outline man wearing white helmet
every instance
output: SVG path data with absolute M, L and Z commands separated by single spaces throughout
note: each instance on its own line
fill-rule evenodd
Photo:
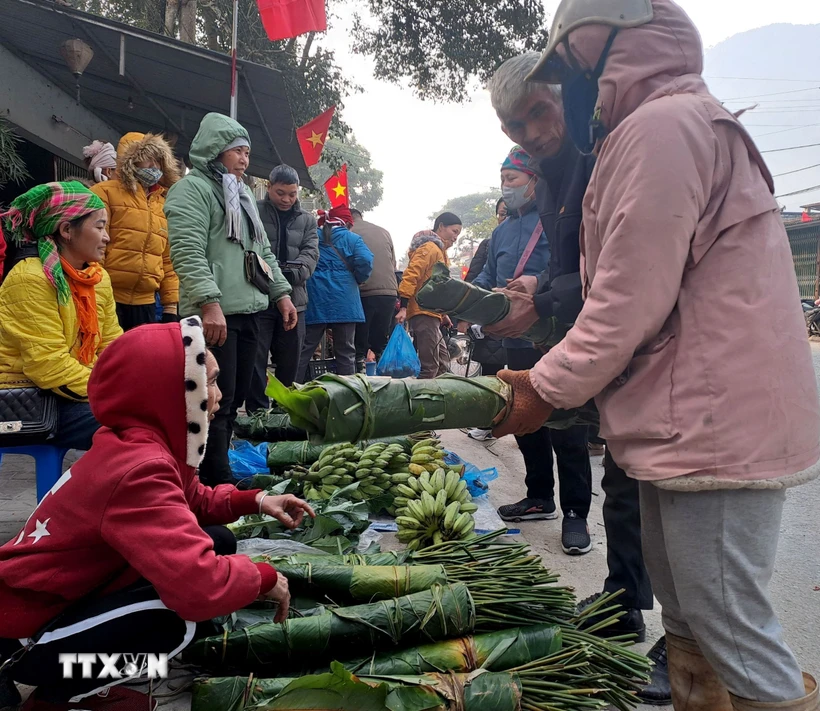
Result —
M 814 479 L 820 472 L 820 405 L 787 237 L 773 195 L 772 177 L 747 131 L 709 92 L 702 77 L 703 51 L 697 29 L 672 0 L 563 0 L 556 12 L 550 43 L 530 79 L 561 85 L 567 131 L 580 150 L 598 155 L 584 201 L 581 276 L 586 303 L 572 330 L 531 371 L 498 373 L 514 390 L 514 409 L 496 434 L 525 433 L 541 425 L 554 408 L 578 407 L 595 395 L 601 418 L 601 431 L 616 461 L 639 483 L 645 558 L 667 633 L 673 704 L 680 711 L 751 711 L 757 709 L 816 711 L 820 707 L 816 680 L 802 672 L 784 637 L 767 592 L 774 562 L 786 489 Z M 512 303 L 510 319 L 523 324 L 533 310 L 533 295 L 507 290 Z

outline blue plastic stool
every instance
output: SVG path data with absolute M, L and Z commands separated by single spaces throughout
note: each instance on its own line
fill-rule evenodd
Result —
M 33 445 L 14 447 L 0 448 L 0 462 L 3 454 L 24 455 L 30 456 L 35 459 L 37 500 L 39 502 L 50 490 L 61 476 L 64 457 L 68 450 L 48 445 Z

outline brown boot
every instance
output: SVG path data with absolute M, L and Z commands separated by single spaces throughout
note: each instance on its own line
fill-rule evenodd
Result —
M 675 711 L 733 711 L 732 701 L 727 690 L 708 661 L 704 657 L 697 643 L 693 640 L 682 638 L 667 632 L 668 662 L 668 669 L 671 688 L 673 706 Z
M 731 697 L 733 709 L 737 711 L 754 711 L 767 709 L 783 711 L 818 711 L 820 707 L 820 698 L 818 694 L 818 684 L 812 676 L 804 672 L 803 674 L 806 696 L 792 701 L 778 702 L 760 702 L 743 699 L 733 696 Z

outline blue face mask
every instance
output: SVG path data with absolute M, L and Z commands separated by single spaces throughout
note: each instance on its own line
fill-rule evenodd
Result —
M 568 43 L 565 44 L 567 55 L 574 66 L 568 70 L 568 76 L 562 81 L 562 97 L 565 123 L 571 139 L 578 149 L 585 154 L 591 154 L 597 142 L 606 135 L 606 130 L 600 120 L 599 110 L 596 110 L 599 94 L 598 82 L 603 72 L 610 49 L 618 30 L 616 27 L 610 34 L 597 65 L 592 71 L 582 69 L 571 54 Z
M 163 174 L 161 169 L 157 168 L 137 168 L 135 171 L 137 179 L 144 187 L 149 188 L 157 184 L 161 179 Z

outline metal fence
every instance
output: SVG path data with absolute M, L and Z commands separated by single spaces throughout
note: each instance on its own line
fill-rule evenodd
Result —
M 799 287 L 801 298 L 806 299 L 817 299 L 820 295 L 820 220 L 812 222 L 786 226 Z
M 79 178 L 84 179 L 88 177 L 88 170 L 83 166 L 66 160 L 58 156 L 54 156 L 54 172 L 56 181 L 64 181 L 71 178 Z

